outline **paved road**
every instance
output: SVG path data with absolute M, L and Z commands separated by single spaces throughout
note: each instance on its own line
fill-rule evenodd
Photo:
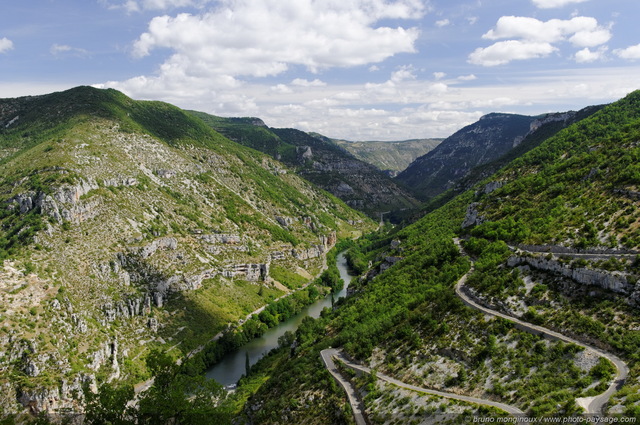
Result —
M 355 387 L 341 375 L 337 369 L 333 360 L 333 357 L 337 356 L 338 351 L 335 349 L 325 349 L 320 353 L 325 366 L 331 374 L 338 382 L 342 386 L 346 393 L 353 412 L 356 425 L 367 425 L 364 414 L 364 407 L 357 397 Z
M 490 400 L 483 399 L 462 395 L 434 390 L 421 387 L 405 383 L 389 376 L 376 372 L 376 377 L 382 380 L 402 388 L 450 399 L 462 401 L 497 408 L 511 414 L 522 414 L 525 413 L 516 407 Z M 330 358 L 337 357 L 345 364 L 351 368 L 370 374 L 372 370 L 367 367 L 351 362 L 344 354 L 341 350 L 333 349 L 326 349 L 321 352 L 323 359 L 326 357 Z
M 614 355 L 571 338 L 559 333 L 540 326 L 534 325 L 513 317 L 488 308 L 480 305 L 476 302 L 466 293 L 464 285 L 468 277 L 474 270 L 473 261 L 471 268 L 457 283 L 455 287 L 456 294 L 460 297 L 465 304 L 486 314 L 505 319 L 513 323 L 520 329 L 537 335 L 541 335 L 548 339 L 562 341 L 572 343 L 595 352 L 600 356 L 605 358 L 613 363 L 617 370 L 617 375 L 606 391 L 598 396 L 581 399 L 577 400 L 580 405 L 585 408 L 587 414 L 603 414 L 605 406 L 610 398 L 619 388 L 623 386 L 627 378 L 629 371 L 628 366 L 621 359 Z M 455 238 L 454 242 L 462 254 L 466 255 L 461 247 L 459 238 Z

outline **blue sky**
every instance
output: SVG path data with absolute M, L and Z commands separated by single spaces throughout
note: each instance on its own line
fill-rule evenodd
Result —
M 640 87 L 640 32 L 636 24 L 640 14 L 640 1 L 632 0 L 32 0 L 25 2 L 5 2 L 0 19 L 0 97 L 42 94 L 82 85 L 117 88 L 135 99 L 154 99 L 223 116 L 257 116 L 273 127 L 292 127 L 350 140 L 391 140 L 447 136 L 489 112 L 535 114 L 581 108 L 588 105 L 614 101 Z

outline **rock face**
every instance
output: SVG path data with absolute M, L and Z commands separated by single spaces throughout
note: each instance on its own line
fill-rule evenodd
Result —
M 269 276 L 269 263 L 265 264 L 239 264 L 226 267 L 221 273 L 225 278 L 241 278 L 250 282 L 266 281 Z
M 161 238 L 154 241 L 149 245 L 148 245 L 141 250 L 140 255 L 143 259 L 147 258 L 154 254 L 158 250 L 176 250 L 178 245 L 177 239 L 170 237 L 164 237 L 166 238 Z
M 467 211 L 465 217 L 465 218 L 461 226 L 463 229 L 466 228 L 481 224 L 484 222 L 484 218 L 480 215 L 477 209 L 479 203 L 472 203 L 467 207 Z
M 527 134 L 536 118 L 527 116 L 495 113 L 484 116 L 477 122 L 465 127 L 446 139 L 430 152 L 418 158 L 405 170 L 398 175 L 396 179 L 408 186 L 416 189 L 423 198 L 431 198 L 453 186 L 455 182 L 465 176 L 472 168 L 489 162 L 505 154 L 517 144 L 516 140 Z
M 508 259 L 507 266 L 512 267 L 525 264 L 536 269 L 556 273 L 568 278 L 572 279 L 580 284 L 597 286 L 610 291 L 627 296 L 631 295 L 636 286 L 628 281 L 628 275 L 618 272 L 610 272 L 585 268 L 572 268 L 555 260 L 540 257 L 522 256 L 514 256 Z
M 91 180 L 80 179 L 79 183 L 75 185 L 65 185 L 56 189 L 53 195 L 49 195 L 42 192 L 28 192 L 20 194 L 10 199 L 8 207 L 11 209 L 18 208 L 21 214 L 25 214 L 30 211 L 37 208 L 44 214 L 49 216 L 59 222 L 65 220 L 76 223 L 82 222 L 97 215 L 97 208 L 100 202 L 91 200 L 81 201 L 82 197 L 98 187 L 95 181 Z

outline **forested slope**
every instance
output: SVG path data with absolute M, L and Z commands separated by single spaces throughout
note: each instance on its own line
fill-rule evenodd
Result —
M 640 153 L 640 92 L 636 92 L 561 131 L 490 178 L 408 227 L 366 238 L 350 251 L 351 264 L 366 276 L 358 280 L 354 295 L 318 320 L 307 320 L 297 332 L 295 345 L 264 361 L 253 376 L 266 378 L 244 411 L 256 423 L 276 423 L 285 419 L 299 423 L 346 423 L 350 413 L 344 399 L 335 407 L 342 394 L 322 367 L 318 353 L 323 347 L 342 347 L 355 358 L 384 373 L 418 385 L 490 398 L 514 405 L 532 415 L 572 415 L 581 411 L 575 399 L 596 395 L 609 385 L 614 366 L 575 345 L 548 341 L 516 329 L 505 320 L 487 319 L 463 306 L 453 291 L 453 285 L 469 268 L 451 240 L 457 235 L 466 238 L 465 251 L 475 259 L 475 271 L 467 281 L 477 299 L 486 305 L 529 322 L 546 326 L 619 355 L 629 364 L 631 372 L 624 388 L 610 401 L 608 415 L 639 415 L 637 392 L 639 388 L 640 316 L 638 309 L 638 261 L 631 255 L 638 247 L 638 186 L 637 157 Z M 360 382 L 370 419 L 375 423 L 420 420 L 438 413 L 462 412 L 444 403 L 426 405 L 374 380 Z M 490 414 L 477 407 L 466 406 L 467 414 Z M 508 246 L 525 243 L 518 252 Z

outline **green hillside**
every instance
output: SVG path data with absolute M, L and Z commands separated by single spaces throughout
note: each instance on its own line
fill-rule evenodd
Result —
M 398 141 L 350 141 L 334 139 L 330 139 L 320 135 L 313 134 L 314 136 L 329 140 L 348 151 L 358 158 L 377 167 L 378 169 L 386 171 L 390 174 L 394 175 L 404 170 L 417 158 L 427 153 L 435 148 L 443 139 L 434 138 L 424 139 L 414 139 Z
M 196 116 L 200 118 L 210 126 L 236 142 L 263 152 L 282 162 L 302 177 L 344 201 L 349 206 L 364 212 L 377 219 L 380 213 L 395 210 L 416 208 L 419 204 L 408 191 L 394 182 L 388 175 L 372 165 L 357 158 L 346 150 L 329 141 L 311 135 L 296 129 L 283 129 L 269 128 L 258 118 L 221 118 L 202 113 L 192 112 Z
M 328 250 L 341 238 L 351 238 L 373 228 L 373 222 L 283 168 L 282 164 L 263 154 L 230 141 L 190 114 L 165 103 L 135 101 L 116 91 L 81 87 L 64 92 L 35 97 L 0 100 L 0 157 L 0 259 L 5 262 L 1 271 L 0 352 L 1 382 L 0 407 L 8 413 L 29 405 L 32 412 L 65 410 L 75 406 L 81 383 L 116 381 L 138 382 L 150 376 L 144 362 L 148 352 L 157 349 L 174 358 L 182 357 L 252 311 L 301 286 L 322 270 Z M 297 309 L 327 289 L 320 286 L 298 291 L 291 304 Z M 261 323 L 253 334 L 263 333 L 267 326 Z
M 607 415 L 640 416 L 639 377 L 640 327 L 637 248 L 638 194 L 637 155 L 640 151 L 640 92 L 636 92 L 556 134 L 491 177 L 408 227 L 364 238 L 350 253 L 351 264 L 367 276 L 358 280 L 356 293 L 331 314 L 303 324 L 296 334 L 295 355 L 286 350 L 267 358 L 255 371 L 254 380 L 266 379 L 243 412 L 254 423 L 276 424 L 284 420 L 300 423 L 348 423 L 352 412 L 341 388 L 337 386 L 320 361 L 320 349 L 339 346 L 359 362 L 405 382 L 424 387 L 500 401 L 515 406 L 529 416 L 567 417 L 583 411 L 576 401 L 603 393 L 616 372 L 614 366 L 590 350 L 573 344 L 547 340 L 514 327 L 509 321 L 488 317 L 465 306 L 452 288 L 474 260 L 475 268 L 465 284 L 480 303 L 530 323 L 542 325 L 622 357 L 631 371 L 624 385 L 608 402 Z M 371 423 L 420 423 L 440 414 L 460 423 L 470 423 L 471 417 L 500 415 L 477 405 L 459 405 L 444 399 L 425 402 L 377 379 L 351 379 L 360 389 Z M 464 256 L 459 253 L 452 238 L 466 238 Z M 517 252 L 507 246 L 524 243 Z

